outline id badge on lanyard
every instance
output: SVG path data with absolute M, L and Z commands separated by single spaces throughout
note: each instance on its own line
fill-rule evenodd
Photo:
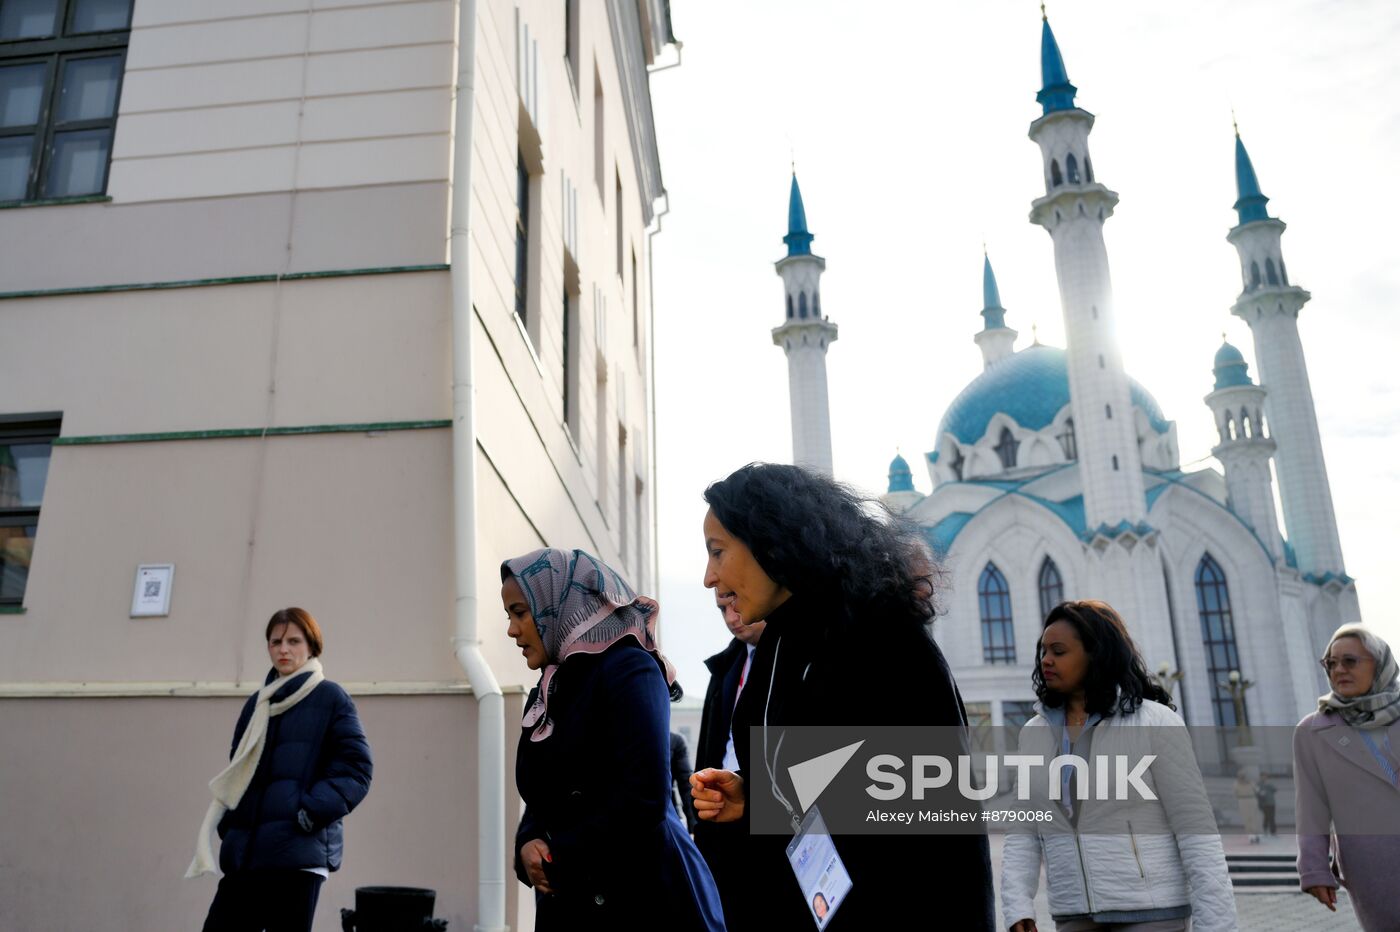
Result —
M 813 805 L 799 824 L 794 808 L 780 791 L 774 770 L 781 745 L 781 737 L 773 758 L 769 760 L 767 744 L 768 711 L 781 643 L 780 638 L 774 653 L 773 669 L 770 674 L 768 699 L 764 709 L 764 757 L 774 795 L 793 819 L 797 831 L 785 850 L 805 902 L 818 930 L 825 928 L 852 888 L 853 883 L 817 807 Z
M 810 914 L 814 919 L 817 929 L 823 929 L 845 900 L 853 884 L 817 807 L 813 806 L 801 823 L 800 829 L 787 847 L 786 852 Z

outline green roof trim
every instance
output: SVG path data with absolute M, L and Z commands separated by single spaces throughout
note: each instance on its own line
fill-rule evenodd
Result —
M 0 605 L 0 615 L 15 614 L 26 614 L 26 608 L 21 605 Z
M 68 295 L 190 288 L 262 283 L 405 273 L 450 271 L 449 264 L 421 265 L 299 272 L 280 275 L 268 274 L 201 279 L 72 287 L 6 292 L 0 292 L 0 300 Z
M 20 201 L 7 201 L 0 204 L 0 209 L 11 209 L 22 208 L 111 202 L 112 198 L 107 195 L 81 195 L 83 196 L 66 197 Z
M 221 439 L 233 439 L 337 433 L 360 433 L 451 428 L 451 419 L 435 420 L 360 423 L 254 428 L 198 430 L 167 432 L 78 436 L 57 437 L 52 442 L 55 446 L 158 442 Z

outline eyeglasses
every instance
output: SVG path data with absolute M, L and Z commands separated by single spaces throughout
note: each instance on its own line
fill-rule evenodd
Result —
M 1320 660 L 1320 663 L 1329 675 L 1339 666 L 1345 671 L 1353 671 L 1368 658 L 1364 658 L 1353 655 L 1344 655 L 1339 658 L 1327 657 Z

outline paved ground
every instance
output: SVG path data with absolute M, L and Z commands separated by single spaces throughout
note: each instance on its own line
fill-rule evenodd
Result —
M 1281 891 L 1247 892 L 1237 889 L 1236 896 L 1237 913 L 1241 932 L 1362 932 L 1355 918 L 1345 891 L 1339 891 L 1338 912 L 1332 913 L 1311 897 L 1299 891 Z M 1227 853 L 1272 853 L 1295 852 L 1293 837 L 1288 836 L 1266 839 L 1259 845 L 1249 845 L 1243 837 L 1226 836 L 1225 843 Z M 1054 932 L 1054 923 L 1050 916 L 1042 877 L 1042 881 L 1036 901 L 1038 929 L 1042 932 Z M 1003 836 L 993 835 L 992 840 L 993 875 L 997 886 L 998 928 L 1005 930 L 1006 926 L 1000 914 L 999 890 L 1001 844 Z

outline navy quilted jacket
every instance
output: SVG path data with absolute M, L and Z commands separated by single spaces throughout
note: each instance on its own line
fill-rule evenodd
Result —
M 241 870 L 323 867 L 333 871 L 340 867 L 343 850 L 343 818 L 367 795 L 372 775 L 371 753 L 353 702 L 341 686 L 326 679 L 291 709 L 269 719 L 267 738 L 256 772 L 238 806 L 224 815 L 217 830 L 223 841 L 219 865 L 224 874 Z M 236 749 L 253 711 L 256 694 L 245 703 L 235 729 L 231 748 Z M 294 677 L 273 696 L 275 702 L 296 691 L 310 673 Z M 274 680 L 276 670 L 270 672 L 266 682 Z

